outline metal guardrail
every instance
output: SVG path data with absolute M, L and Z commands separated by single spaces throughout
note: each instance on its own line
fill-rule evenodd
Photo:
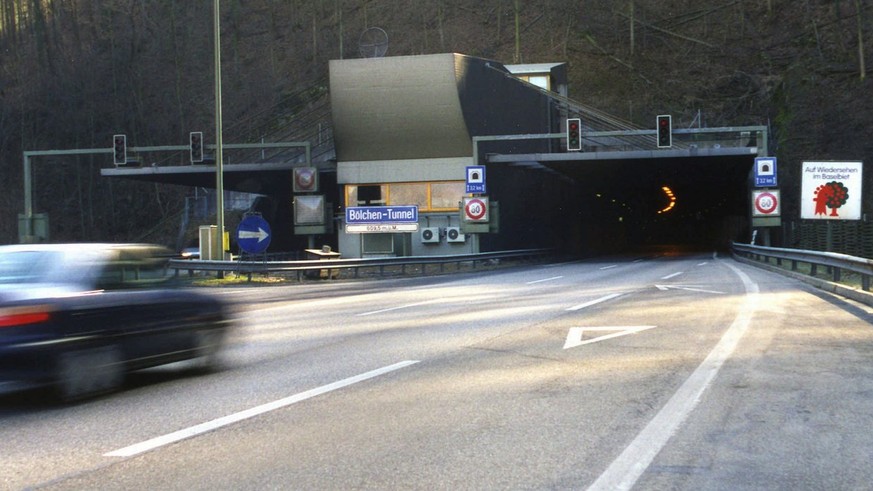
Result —
M 328 271 L 326 278 L 334 278 L 340 270 L 354 270 L 354 277 L 358 279 L 361 268 L 378 268 L 380 276 L 384 274 L 386 267 L 400 266 L 403 274 L 407 266 L 422 265 L 421 275 L 426 273 L 426 265 L 436 264 L 443 265 L 454 263 L 472 263 L 473 270 L 480 263 L 504 259 L 526 259 L 541 258 L 554 254 L 555 249 L 526 249 L 461 255 L 415 256 L 345 259 L 300 260 L 296 261 L 241 261 L 193 260 L 171 259 L 168 266 L 178 276 L 182 270 L 191 275 L 198 271 L 205 272 L 248 274 L 250 280 L 253 273 L 263 274 L 297 272 L 297 280 L 302 280 L 302 274 L 310 272 Z
M 870 283 L 873 276 L 873 260 L 837 253 L 803 250 L 748 245 L 734 242 L 732 246 L 734 253 L 743 255 L 751 259 L 768 261 L 772 258 L 776 259 L 777 266 L 781 266 L 783 261 L 791 261 L 791 271 L 797 271 L 799 263 L 806 263 L 810 265 L 810 276 L 815 276 L 818 272 L 818 266 L 824 266 L 831 273 L 834 282 L 840 282 L 842 271 L 850 271 L 860 275 L 862 290 L 870 291 Z

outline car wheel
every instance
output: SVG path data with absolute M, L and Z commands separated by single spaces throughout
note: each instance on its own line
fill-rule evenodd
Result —
M 57 388 L 60 399 L 64 402 L 76 401 L 87 397 L 115 390 L 122 385 L 124 376 L 124 368 L 121 348 L 117 344 L 98 348 L 70 351 L 62 353 L 58 361 L 58 367 Z
M 225 333 L 223 329 L 215 328 L 206 328 L 195 331 L 194 338 L 194 367 L 196 371 L 206 373 L 216 371 L 222 367 L 221 352 L 224 342 Z

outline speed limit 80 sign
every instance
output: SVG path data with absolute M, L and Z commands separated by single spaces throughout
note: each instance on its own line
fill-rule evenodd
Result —
M 466 222 L 479 223 L 486 223 L 489 221 L 488 212 L 488 197 L 465 197 L 463 203 L 463 217 Z
M 758 217 L 766 216 L 771 217 L 775 217 L 780 216 L 780 197 L 779 190 L 756 190 L 752 192 L 752 215 Z

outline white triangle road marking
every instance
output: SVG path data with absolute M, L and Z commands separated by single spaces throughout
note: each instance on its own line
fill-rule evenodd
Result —
M 659 290 L 663 291 L 672 290 L 682 290 L 687 291 L 708 293 L 717 294 L 724 294 L 724 292 L 699 288 L 695 285 L 669 285 L 655 284 L 654 286 Z
M 642 326 L 588 327 L 574 327 L 569 329 L 568 334 L 563 349 L 567 349 L 602 341 L 631 334 L 635 334 L 658 326 L 649 326 Z M 610 332 L 610 334 L 606 334 L 582 341 L 582 337 L 586 331 L 603 332 Z

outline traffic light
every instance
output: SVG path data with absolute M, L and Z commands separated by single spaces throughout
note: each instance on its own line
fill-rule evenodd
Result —
M 671 115 L 658 115 L 656 123 L 657 127 L 657 148 L 668 148 L 672 146 L 672 119 Z
M 114 159 L 114 163 L 116 166 L 121 165 L 126 165 L 127 161 L 126 144 L 126 135 L 122 134 L 117 134 L 113 136 Z
M 200 162 L 204 162 L 203 143 L 203 132 L 190 132 L 190 161 L 193 163 Z
M 569 118 L 567 121 L 567 125 L 566 129 L 567 133 L 567 151 L 581 151 L 582 147 L 581 138 L 581 119 L 577 118 Z

